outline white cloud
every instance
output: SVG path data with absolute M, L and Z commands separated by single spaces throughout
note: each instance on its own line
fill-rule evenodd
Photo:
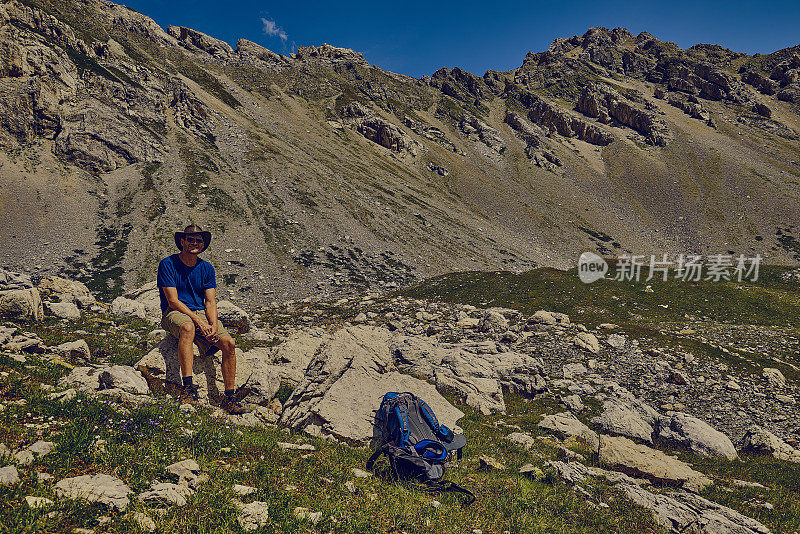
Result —
M 288 39 L 288 35 L 283 29 L 279 27 L 275 21 L 267 19 L 262 17 L 261 21 L 263 24 L 263 33 L 269 36 L 274 36 L 279 37 L 284 43 Z

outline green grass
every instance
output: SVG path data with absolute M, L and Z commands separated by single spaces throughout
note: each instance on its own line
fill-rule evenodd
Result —
M 25 406 L 10 405 L 0 413 L 0 441 L 24 445 L 41 438 L 57 442 L 56 451 L 36 461 L 32 470 L 24 470 L 20 486 L 0 488 L 0 523 L 6 532 L 63 532 L 75 527 L 94 528 L 100 515 L 111 515 L 111 520 L 104 528 L 106 532 L 126 532 L 133 528 L 128 516 L 106 511 L 101 506 L 55 498 L 46 485 L 36 481 L 31 471 L 46 471 L 58 479 L 88 473 L 110 473 L 123 479 L 137 493 L 149 488 L 151 481 L 165 479 L 164 466 L 184 458 L 195 458 L 210 478 L 183 508 L 170 507 L 162 517 L 150 511 L 161 532 L 239 532 L 231 487 L 235 483 L 257 487 L 258 493 L 243 499 L 269 501 L 270 523 L 261 532 L 307 532 L 311 525 L 294 517 L 293 510 L 299 505 L 324 514 L 316 529 L 323 532 L 468 532 L 475 528 L 488 532 L 660 532 L 648 513 L 608 493 L 610 508 L 597 510 L 564 485 L 526 479 L 515 472 L 524 462 L 542 463 L 543 458 L 555 456 L 550 445 L 543 444 L 531 453 L 517 449 L 503 439 L 503 432 L 487 423 L 479 413 L 459 404 L 468 413 L 462 424 L 471 442 L 463 468 L 449 467 L 447 477 L 473 491 L 479 498 L 467 509 L 456 494 L 431 495 L 413 484 L 396 482 L 379 476 L 368 479 L 353 478 L 351 468 L 365 465 L 369 451 L 332 443 L 276 428 L 240 429 L 210 418 L 207 409 L 187 416 L 169 398 L 126 411 L 111 401 L 79 395 L 63 404 L 50 400 L 32 384 L 21 390 L 0 389 L 4 400 L 26 399 Z M 480 472 L 474 460 L 479 454 L 492 454 L 509 466 L 506 472 Z M 25 495 L 43 496 L 57 501 L 52 508 L 39 511 L 29 510 L 23 501 Z M 277 441 L 311 442 L 318 449 L 310 454 L 281 450 Z M 39 434 L 29 425 L 47 421 L 49 427 Z M 131 510 L 146 511 L 145 505 L 133 500 Z M 351 493 L 343 484 L 352 479 L 357 493 Z M 429 504 L 434 498 L 443 504 L 437 509 Z M 193 430 L 193 436 L 184 435 L 184 429 Z M 387 472 L 378 465 L 377 473 Z
M 574 321 L 594 326 L 604 322 L 654 324 L 665 322 L 685 322 L 687 316 L 734 324 L 773 325 L 797 328 L 800 324 L 800 308 L 796 286 L 781 281 L 778 275 L 790 269 L 785 267 L 761 266 L 758 282 L 715 282 L 711 281 L 687 282 L 676 280 L 671 275 L 665 283 L 658 276 L 646 282 L 647 267 L 643 268 L 641 282 L 604 279 L 586 285 L 579 280 L 576 268 L 565 271 L 549 268 L 539 268 L 520 274 L 505 272 L 471 272 L 447 274 L 429 279 L 400 293 L 406 296 L 469 304 L 481 307 L 501 306 L 517 309 L 529 315 L 542 308 L 569 314 Z M 652 285 L 653 293 L 644 291 L 647 285 Z
M 84 314 L 80 319 L 63 322 L 55 318 L 49 317 L 38 323 L 20 323 L 15 325 L 21 329 L 35 333 L 49 346 L 82 339 L 86 341 L 94 359 L 103 359 L 112 364 L 132 365 L 143 356 L 145 350 L 152 342 L 148 340 L 147 335 L 153 328 L 151 324 L 135 318 L 124 319 L 114 316 Z

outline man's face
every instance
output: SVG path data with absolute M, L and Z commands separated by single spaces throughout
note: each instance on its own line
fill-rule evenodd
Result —
M 203 250 L 204 242 L 201 234 L 188 234 L 180 240 L 183 247 L 183 252 L 194 254 L 199 254 Z

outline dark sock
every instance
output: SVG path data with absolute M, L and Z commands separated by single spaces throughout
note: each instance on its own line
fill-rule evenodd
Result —
M 235 389 L 225 390 L 225 394 L 228 399 L 233 399 L 235 393 Z
M 184 387 L 186 386 L 193 385 L 193 376 L 188 376 L 186 377 L 182 377 L 182 383 Z

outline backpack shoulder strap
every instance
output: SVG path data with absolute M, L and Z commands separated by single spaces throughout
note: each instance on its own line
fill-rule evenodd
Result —
M 471 505 L 475 500 L 475 495 L 468 490 L 448 480 L 441 480 L 437 481 L 426 482 L 426 491 L 431 492 L 456 492 L 465 494 L 467 497 L 463 504 L 467 506 Z

